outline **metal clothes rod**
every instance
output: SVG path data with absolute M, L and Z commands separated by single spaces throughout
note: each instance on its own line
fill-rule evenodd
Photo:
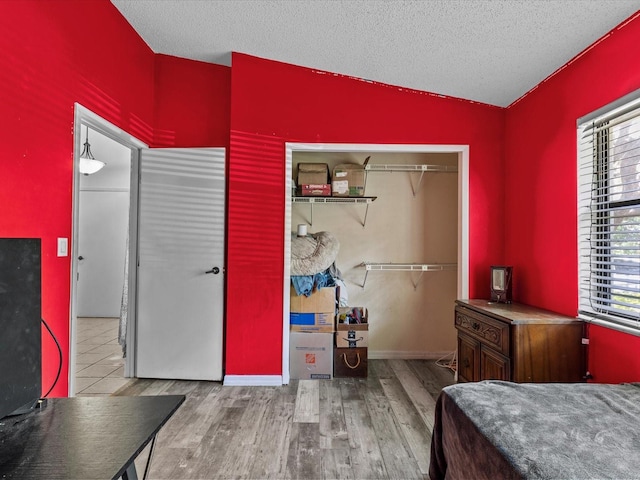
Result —
M 415 197 L 419 189 L 425 172 L 439 172 L 454 173 L 458 171 L 457 166 L 443 165 L 415 164 L 369 164 L 365 165 L 365 172 L 420 172 L 420 176 L 415 189 L 412 184 L 413 196 Z
M 424 171 L 433 172 L 457 172 L 458 170 L 457 166 L 441 165 L 413 164 L 367 164 L 365 167 L 365 171 L 379 172 L 384 171 L 391 172 L 395 171 L 402 172 L 426 172 Z
M 417 282 L 414 283 L 414 290 L 416 290 L 425 271 L 440 271 L 453 269 L 457 268 L 457 263 L 439 264 L 402 263 L 385 263 L 363 262 L 359 265 L 366 268 L 365 275 L 362 287 L 364 290 L 369 271 L 415 271 L 420 272 Z

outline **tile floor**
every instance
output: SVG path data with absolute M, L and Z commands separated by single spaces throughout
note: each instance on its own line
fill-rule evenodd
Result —
M 78 318 L 76 370 L 76 396 L 109 396 L 131 380 L 123 377 L 124 367 L 124 360 L 121 347 L 118 343 L 118 318 L 84 318 Z

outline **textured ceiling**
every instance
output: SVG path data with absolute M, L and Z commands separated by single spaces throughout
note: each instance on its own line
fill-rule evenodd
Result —
M 640 9 L 640 0 L 267 0 L 111 0 L 154 52 L 226 65 L 230 65 L 232 51 L 394 85 L 503 106 L 509 105 L 583 50 Z

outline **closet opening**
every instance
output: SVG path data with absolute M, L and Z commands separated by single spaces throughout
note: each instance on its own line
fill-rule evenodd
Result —
M 435 359 L 456 351 L 456 337 L 453 319 L 454 299 L 468 297 L 468 145 L 332 144 L 286 143 L 283 314 L 283 383 L 289 384 L 291 256 L 292 237 L 302 225 L 311 233 L 329 231 L 338 239 L 340 246 L 335 262 L 346 285 L 349 306 L 367 307 L 369 314 L 369 358 L 414 358 Z M 363 164 L 367 158 L 364 196 L 355 201 L 330 198 L 314 200 L 299 197 L 293 191 L 298 165 L 308 163 L 327 163 L 330 173 L 337 164 Z

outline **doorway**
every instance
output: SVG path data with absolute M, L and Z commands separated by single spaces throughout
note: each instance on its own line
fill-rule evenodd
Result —
M 146 145 L 80 105 L 76 103 L 74 129 L 74 167 L 71 295 L 69 379 L 69 396 L 74 396 L 80 389 L 87 394 L 100 394 L 99 390 L 116 388 L 123 378 L 133 376 L 135 371 L 134 359 L 135 337 L 135 309 L 127 309 L 127 300 L 135 298 L 136 280 L 137 210 L 139 153 Z M 108 164 L 101 170 L 93 175 L 82 175 L 79 170 L 79 158 L 88 135 L 93 155 Z M 128 347 L 124 358 L 120 339 Z M 75 375 L 80 371 L 85 372 L 80 378 Z
M 76 384 L 75 395 L 105 395 L 113 393 L 125 384 L 124 369 L 125 337 L 120 325 L 122 315 L 125 283 L 130 201 L 131 165 L 131 149 L 105 136 L 86 125 L 82 125 L 83 152 L 88 144 L 96 159 L 105 162 L 105 166 L 95 173 L 80 175 L 78 198 L 79 202 L 77 248 L 78 252 L 77 293 L 77 331 Z

